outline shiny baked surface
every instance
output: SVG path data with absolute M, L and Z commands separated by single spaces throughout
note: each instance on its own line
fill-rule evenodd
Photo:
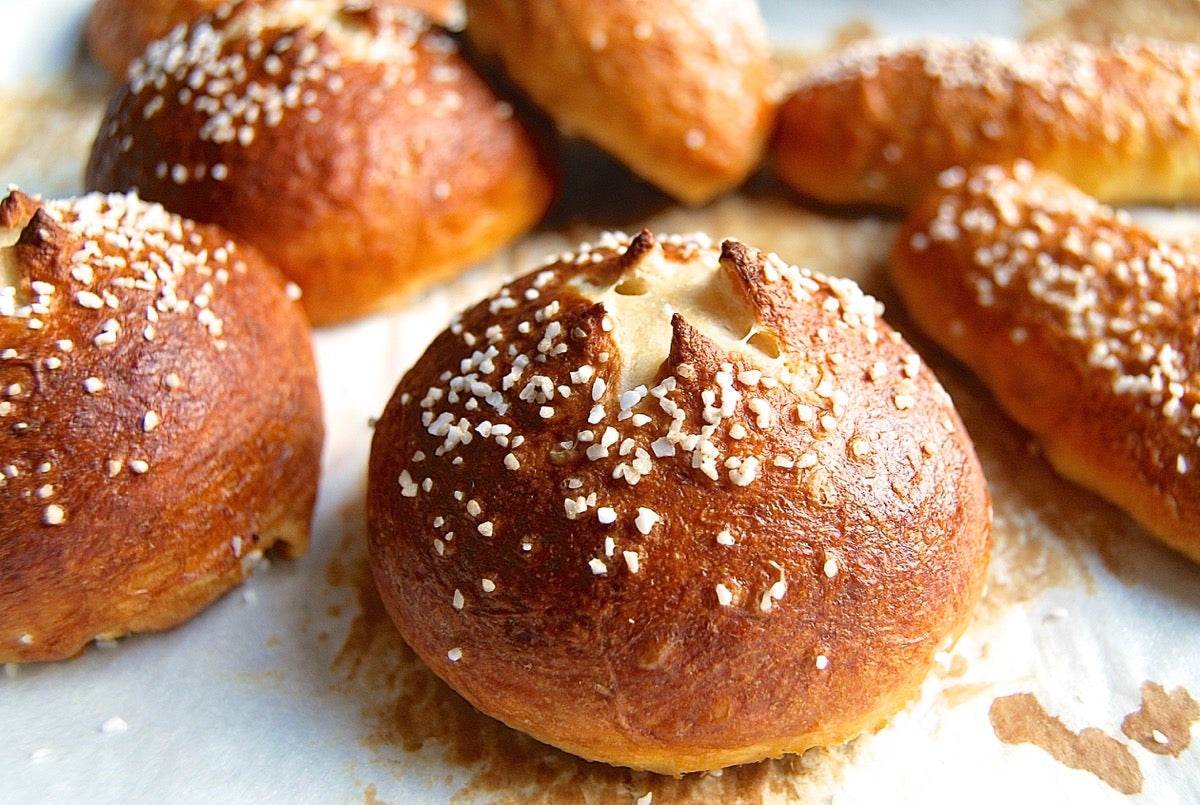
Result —
M 880 726 L 915 693 L 941 647 L 968 624 L 986 576 L 991 507 L 974 448 L 946 393 L 912 348 L 880 316 L 879 304 L 850 281 L 802 269 L 739 242 L 643 233 L 636 236 L 608 233 L 524 275 L 458 316 L 406 375 L 375 427 L 368 484 L 367 509 L 372 565 L 385 604 L 407 641 L 437 674 L 488 714 L 581 757 L 670 774 L 707 770 L 835 744 Z

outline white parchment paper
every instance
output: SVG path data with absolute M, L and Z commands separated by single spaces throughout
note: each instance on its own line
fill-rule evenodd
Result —
M 0 676 L 0 801 L 25 802 L 585 802 L 734 802 L 1200 802 L 1200 639 L 1200 569 L 1152 542 L 1120 512 L 1053 475 L 1026 435 L 1006 420 L 980 386 L 913 331 L 888 289 L 881 270 L 896 223 L 877 219 L 830 218 L 802 208 L 766 179 L 703 210 L 676 210 L 650 194 L 633 205 L 615 203 L 612 170 L 602 164 L 595 177 L 582 170 L 573 182 L 573 223 L 535 234 L 486 265 L 392 313 L 321 331 L 315 336 L 329 433 L 312 551 L 301 560 L 272 563 L 185 627 L 92 649 L 75 662 L 8 668 Z M 995 503 L 994 552 L 987 593 L 971 628 L 942 654 L 920 697 L 881 731 L 840 747 L 679 780 L 590 764 L 534 742 L 476 713 L 432 676 L 405 648 L 381 611 L 366 570 L 362 502 L 371 417 L 379 413 L 400 376 L 459 308 L 494 289 L 504 278 L 611 226 L 632 230 L 645 226 L 661 232 L 704 230 L 716 238 L 732 236 L 828 273 L 854 277 L 888 304 L 888 316 L 936 368 L 962 413 L 983 461 Z M 0 38 L 0 180 L 46 196 L 73 194 L 110 86 L 79 55 L 78 35 L 87 0 L 32 4 L 5 0 Z M 1015 3 L 826 4 L 782 1 L 762 4 L 780 46 L 816 48 L 863 22 L 882 33 L 1020 33 Z M 1191 210 L 1157 214 L 1175 229 L 1200 229 Z

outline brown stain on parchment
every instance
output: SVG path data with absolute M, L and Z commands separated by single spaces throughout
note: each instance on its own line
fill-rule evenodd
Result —
M 369 784 L 364 791 L 364 801 L 365 805 L 389 805 L 384 801 L 380 799 L 379 800 L 377 788 L 374 784 Z
M 1011 744 L 1030 743 L 1042 749 L 1059 762 L 1070 768 L 1090 773 L 1120 793 L 1131 795 L 1139 793 L 1143 789 L 1144 779 L 1140 766 L 1128 747 L 1097 728 L 1089 727 L 1077 733 L 1070 730 L 1062 721 L 1048 713 L 1032 693 L 1019 693 L 996 699 L 988 712 L 996 736 L 1002 741 Z
M 1156 682 L 1146 681 L 1141 688 L 1142 702 L 1139 710 L 1126 716 L 1121 725 L 1122 733 L 1152 753 L 1179 757 L 1190 745 L 1192 724 L 1200 720 L 1200 705 L 1185 688 L 1178 687 L 1168 693 L 1162 685 Z

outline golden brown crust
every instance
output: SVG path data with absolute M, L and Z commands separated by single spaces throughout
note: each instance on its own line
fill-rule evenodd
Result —
M 779 176 L 798 192 L 824 202 L 909 207 L 931 188 L 939 171 L 958 165 L 1005 163 L 1022 158 L 1059 173 L 1090 194 L 1111 203 L 1194 201 L 1200 194 L 1200 109 L 1193 100 L 1200 89 L 1200 48 L 1193 45 L 1127 39 L 1107 47 L 1058 41 L 1031 43 L 989 38 L 966 41 L 931 39 L 914 43 L 870 42 L 853 47 L 804 78 L 782 104 L 772 155 Z
M 90 196 L 41 204 L 14 191 L 0 205 L 0 225 L 6 238 L 0 252 L 0 511 L 0 662 L 46 661 L 74 656 L 94 638 L 168 628 L 186 620 L 244 577 L 272 545 L 290 556 L 305 552 L 316 491 L 323 427 L 308 326 L 277 272 L 253 250 L 233 244 L 221 229 L 190 223 L 132 196 Z
M 744 762 L 841 742 L 880 725 L 914 693 L 942 642 L 962 628 L 983 585 L 991 510 L 975 454 L 949 399 L 912 350 L 878 316 L 878 304 L 849 281 L 828 279 L 730 241 L 720 251 L 701 239 L 655 239 L 646 232 L 632 240 L 610 235 L 517 280 L 469 310 L 435 341 L 402 381 L 376 427 L 369 470 L 368 515 L 372 567 L 385 604 L 404 637 L 432 669 L 480 709 L 542 740 L 588 758 L 673 774 Z
M 143 53 L 151 42 L 166 36 L 177 26 L 190 24 L 202 15 L 214 12 L 230 0 L 96 0 L 85 23 L 84 35 L 89 54 L 115 77 L 123 77 L 130 64 Z M 462 13 L 458 0 L 397 0 L 398 5 L 409 6 L 422 11 L 438 24 L 453 25 L 459 23 Z
M 156 43 L 131 69 L 126 85 L 111 102 L 85 173 L 89 189 L 124 190 L 130 187 L 191 219 L 216 222 L 260 249 L 304 289 L 303 303 L 314 323 L 329 323 L 397 304 L 417 290 L 462 270 L 536 224 L 552 200 L 555 180 L 529 132 L 462 57 L 453 38 L 413 12 L 383 3 L 280 2 L 237 6 Z
M 968 172 L 956 168 L 943 175 L 940 188 L 914 209 L 898 238 L 891 262 L 892 279 L 918 324 L 979 375 L 1008 413 L 1040 439 L 1050 460 L 1061 474 L 1093 489 L 1128 511 L 1159 539 L 1200 562 L 1200 410 L 1200 258 L 1193 252 L 1158 238 L 1054 176 L 1019 162 L 1014 168 L 984 167 Z
M 84 28 L 85 43 L 91 56 L 114 77 L 124 76 L 129 64 L 143 52 L 149 43 L 166 35 L 177 25 L 183 25 L 202 15 L 213 11 L 227 0 L 96 0 L 89 13 Z
M 759 165 L 774 118 L 776 87 L 765 26 L 754 0 L 736 0 L 705 4 L 701 10 L 687 0 L 605 0 L 584 3 L 555 0 L 533 3 L 522 0 L 479 0 L 466 3 L 468 36 L 481 52 L 499 59 L 511 80 L 567 132 L 595 142 L 644 178 L 685 203 L 700 204 L 741 183 Z

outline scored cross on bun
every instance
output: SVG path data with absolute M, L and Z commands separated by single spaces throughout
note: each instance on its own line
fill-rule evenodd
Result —
M 41 202 L 14 190 L 0 204 L 0 536 L 0 662 L 47 661 L 76 656 L 91 640 L 171 627 L 188 619 L 249 574 L 268 549 L 296 557 L 307 549 L 323 439 L 323 421 L 308 324 L 282 276 L 253 249 L 235 243 L 218 227 L 194 224 L 132 195 L 99 195 Z
M 368 509 L 371 563 L 385 606 L 407 642 L 438 675 L 479 709 L 545 742 L 592 760 L 674 774 L 720 767 L 842 742 L 880 725 L 913 695 L 940 649 L 965 626 L 984 583 L 990 525 L 990 502 L 974 449 L 947 395 L 914 351 L 880 318 L 879 304 L 851 282 L 800 269 L 732 240 L 717 248 L 702 236 L 656 238 L 646 231 L 634 238 L 611 234 L 550 261 L 460 314 L 403 378 L 377 424 L 369 462 Z

